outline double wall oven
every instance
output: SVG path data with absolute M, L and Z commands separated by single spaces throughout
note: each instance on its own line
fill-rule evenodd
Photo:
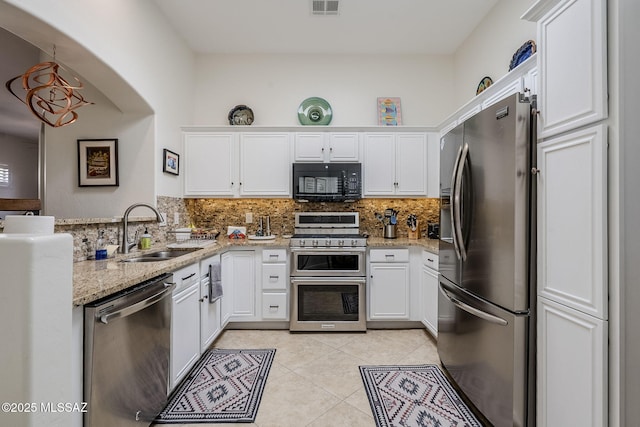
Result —
M 292 297 L 290 331 L 366 331 L 365 297 L 366 281 L 366 238 L 359 234 L 359 214 L 355 212 L 328 213 L 324 212 L 295 213 L 295 233 L 291 239 L 290 247 L 292 256 L 291 271 Z

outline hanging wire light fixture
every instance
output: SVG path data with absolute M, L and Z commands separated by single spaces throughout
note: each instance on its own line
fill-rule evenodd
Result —
M 41 121 L 52 127 L 61 127 L 75 122 L 78 117 L 76 109 L 85 105 L 94 104 L 85 100 L 78 90 L 83 88 L 83 85 L 77 77 L 71 74 L 63 67 L 55 61 L 55 45 L 53 51 L 53 61 L 42 62 L 31 67 L 23 74 L 8 80 L 5 84 L 6 89 L 19 100 L 29 107 L 33 114 Z M 62 69 L 75 81 L 75 85 L 70 84 L 61 74 Z M 16 93 L 18 89 L 24 90 L 24 99 Z M 21 79 L 21 85 L 14 84 Z

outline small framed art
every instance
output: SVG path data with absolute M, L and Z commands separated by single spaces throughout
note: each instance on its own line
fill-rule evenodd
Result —
M 179 175 L 179 155 L 167 149 L 163 149 L 163 172 L 175 175 Z
M 385 126 L 397 126 L 402 124 L 401 105 L 400 98 L 396 97 L 381 97 L 377 98 L 378 118 L 378 125 Z
M 78 184 L 80 187 L 89 186 L 118 186 L 118 153 L 117 149 L 118 143 L 118 139 L 82 139 L 77 140 L 78 150 Z

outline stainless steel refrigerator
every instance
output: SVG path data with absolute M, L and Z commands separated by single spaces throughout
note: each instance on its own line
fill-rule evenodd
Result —
M 459 388 L 480 412 L 495 426 L 535 426 L 535 418 L 535 220 L 535 180 L 531 178 L 535 171 L 535 117 L 530 100 L 521 94 L 515 94 L 483 110 L 455 128 L 441 139 L 440 175 L 440 213 L 438 331 L 438 350 L 441 363 Z

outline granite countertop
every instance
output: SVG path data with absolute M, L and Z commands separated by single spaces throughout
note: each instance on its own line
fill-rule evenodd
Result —
M 367 240 L 367 247 L 402 247 L 417 246 L 435 254 L 437 254 L 439 249 L 439 240 L 437 239 L 422 238 L 418 239 L 409 239 L 405 237 L 393 239 L 388 239 L 380 237 L 369 237 Z
M 73 270 L 73 306 L 84 305 L 122 290 L 167 272 L 173 271 L 213 255 L 221 253 L 229 249 L 260 247 L 289 247 L 289 239 L 277 237 L 273 240 L 235 240 L 223 238 L 210 245 L 203 248 L 169 260 L 153 262 L 127 263 L 120 260 L 139 256 L 146 253 L 167 249 L 163 246 L 143 251 L 135 251 L 129 254 L 119 254 L 113 258 L 99 261 L 91 260 L 74 263 Z M 369 247 L 400 247 L 417 246 L 434 253 L 438 253 L 438 239 L 423 239 L 411 240 L 406 238 L 390 239 L 375 237 L 369 237 L 367 243 Z
M 136 257 L 148 253 L 166 249 L 165 246 L 152 248 L 144 251 L 135 251 L 129 254 L 117 254 L 114 258 L 98 261 L 90 260 L 73 263 L 73 306 L 84 305 L 122 290 L 167 272 L 173 271 L 213 255 L 223 252 L 231 247 L 235 249 L 245 247 L 249 248 L 258 246 L 263 247 L 289 247 L 289 239 L 277 237 L 273 240 L 235 240 L 224 238 L 217 240 L 215 244 L 207 246 L 178 257 L 163 261 L 151 262 L 120 262 L 124 259 Z

